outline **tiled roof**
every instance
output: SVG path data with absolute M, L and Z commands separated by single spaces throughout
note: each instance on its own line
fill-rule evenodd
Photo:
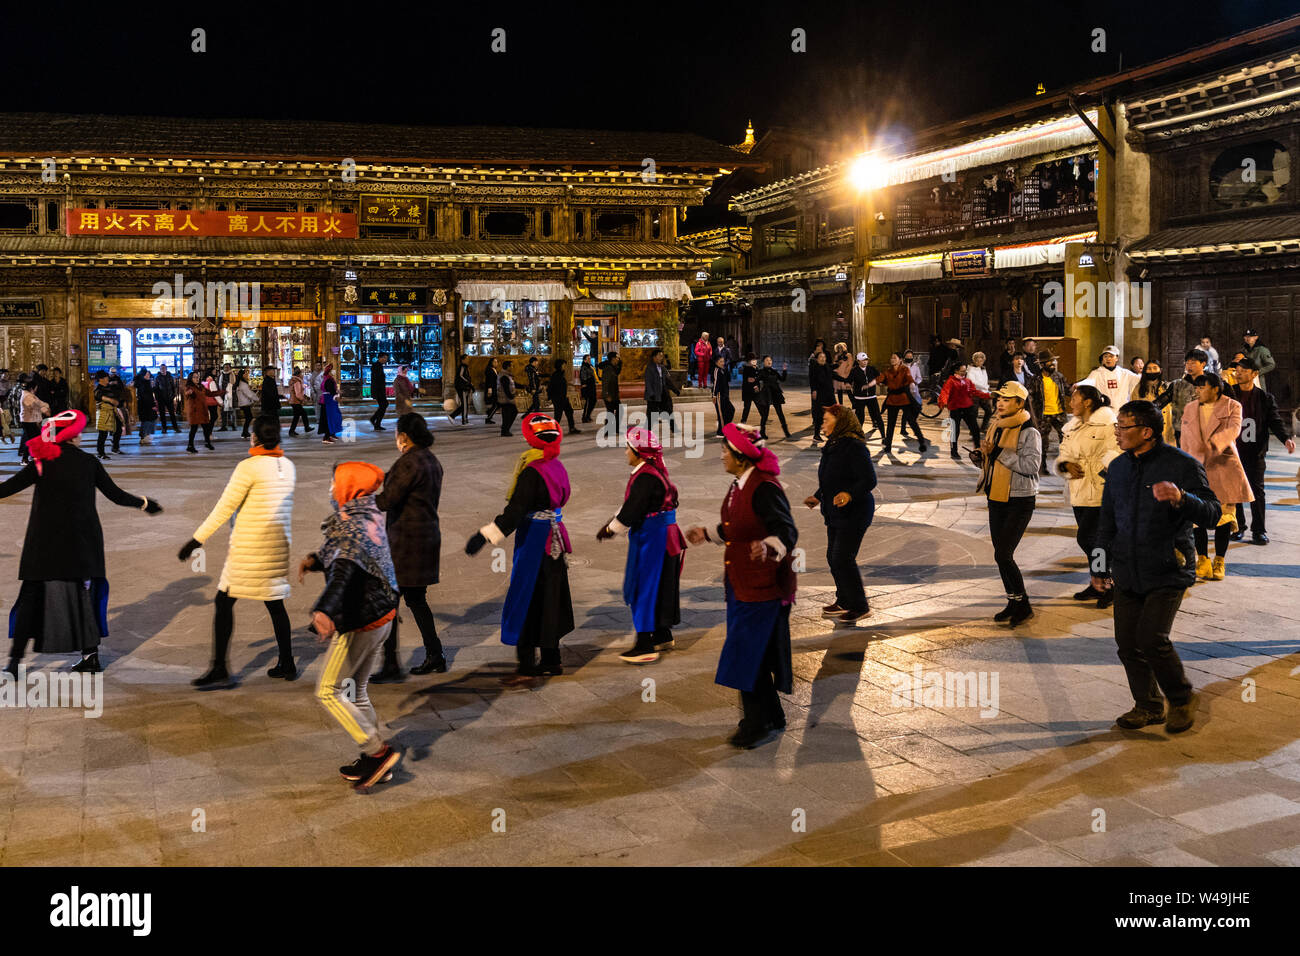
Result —
M 1257 218 L 1230 220 L 1215 223 L 1168 228 L 1149 235 L 1137 241 L 1126 250 L 1130 253 L 1148 251 L 1198 248 L 1232 244 L 1294 241 L 1300 238 L 1300 214 Z
M 250 119 L 209 119 L 28 113 L 0 113 L 0 156 L 66 156 L 292 160 L 337 163 L 348 157 L 358 162 L 450 164 L 642 165 L 644 158 L 652 158 L 658 166 L 715 168 L 755 164 L 739 151 L 692 133 L 501 127 L 435 127 Z
M 854 245 L 849 243 L 809 253 L 779 258 L 758 263 L 752 269 L 745 272 L 736 273 L 731 277 L 737 282 L 747 280 L 751 282 L 769 276 L 782 276 L 793 272 L 820 269 L 849 262 L 854 258 Z
M 374 257 L 378 256 L 446 258 L 453 257 L 519 257 L 523 258 L 576 257 L 597 260 L 712 258 L 712 252 L 685 244 L 664 242 L 556 242 L 483 240 L 454 242 L 392 239 L 353 239 L 295 240 L 254 239 L 216 237 L 212 238 L 107 237 L 46 235 L 42 236 L 0 236 L 0 256 L 145 254 L 226 255 L 261 255 Z

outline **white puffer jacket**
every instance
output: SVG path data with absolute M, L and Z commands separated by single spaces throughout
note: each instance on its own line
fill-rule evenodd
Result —
M 289 573 L 293 495 L 296 476 L 295 466 L 288 458 L 269 455 L 248 457 L 237 465 L 218 503 L 192 537 L 201 543 L 206 542 L 231 516 L 236 514 L 227 558 L 217 586 L 232 597 L 268 601 L 286 599 L 290 592 Z
M 1120 452 L 1114 429 L 1117 419 L 1116 413 L 1111 407 L 1105 406 L 1095 410 L 1086 422 L 1073 416 L 1064 427 L 1056 467 L 1057 472 L 1066 478 L 1071 507 L 1101 507 L 1105 481 L 1101 473 Z M 1063 466 L 1069 461 L 1079 465 L 1084 473 L 1082 478 L 1070 478 Z

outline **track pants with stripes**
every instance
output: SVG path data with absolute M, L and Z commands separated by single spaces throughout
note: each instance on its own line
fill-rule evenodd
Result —
M 392 620 L 374 629 L 334 635 L 326 654 L 325 665 L 317 686 L 316 696 L 326 711 L 338 721 L 365 753 L 376 753 L 383 745 L 378 718 L 368 696 L 368 681 L 392 627 Z

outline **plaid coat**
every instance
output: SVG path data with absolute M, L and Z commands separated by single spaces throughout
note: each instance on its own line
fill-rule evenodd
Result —
M 400 456 L 386 475 L 383 489 L 376 499 L 378 509 L 386 514 L 386 524 L 391 553 L 399 587 L 421 587 L 438 583 L 439 577 L 441 537 L 438 516 L 438 510 L 443 474 L 442 466 L 430 449 L 414 447 Z

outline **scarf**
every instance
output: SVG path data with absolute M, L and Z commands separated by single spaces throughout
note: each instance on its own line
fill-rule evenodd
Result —
M 68 410 L 48 419 L 42 424 L 39 434 L 27 441 L 27 447 L 38 475 L 43 475 L 43 462 L 56 459 L 62 455 L 62 444 L 72 439 L 83 431 L 87 423 L 87 416 L 79 410 Z
M 994 424 L 994 453 L 985 457 L 978 490 L 985 491 L 990 501 L 1007 502 L 1009 498 L 1012 472 L 1008 466 L 999 460 L 1003 450 L 1009 450 L 1015 455 L 1022 427 L 1031 419 L 1028 411 L 1022 408 L 1018 413 L 997 420 Z
M 284 457 L 283 448 L 279 446 L 269 449 L 259 445 L 250 446 L 249 454 L 252 456 L 265 456 Z
M 513 496 L 519 478 L 525 468 L 535 461 L 545 458 L 545 453 L 542 449 L 531 448 L 521 454 L 516 463 L 506 494 L 506 500 L 509 501 Z
M 325 540 L 318 554 L 327 567 L 342 559 L 351 561 L 368 574 L 386 583 L 390 589 L 397 590 L 397 583 L 385 526 L 385 517 L 378 509 L 373 495 L 364 495 L 339 504 L 337 500 L 332 501 L 334 512 L 320 524 Z

